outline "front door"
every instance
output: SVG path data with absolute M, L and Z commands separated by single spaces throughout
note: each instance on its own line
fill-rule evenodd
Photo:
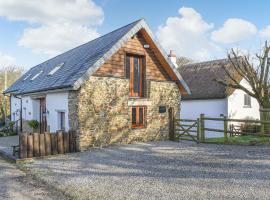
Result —
M 40 101 L 40 133 L 43 133 L 47 131 L 46 128 L 47 130 L 47 126 L 46 113 L 46 100 L 45 98 L 41 98 Z

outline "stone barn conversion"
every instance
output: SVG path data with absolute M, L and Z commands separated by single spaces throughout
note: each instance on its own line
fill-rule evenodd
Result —
M 145 21 L 141 19 L 64 53 L 33 67 L 9 88 L 4 93 L 10 96 L 11 108 L 11 121 L 19 120 L 22 133 L 31 131 L 27 122 L 31 120 L 38 120 L 40 132 L 55 132 L 59 130 L 77 130 L 77 139 L 81 150 L 94 146 L 102 146 L 117 142 L 129 143 L 135 141 L 144 141 L 164 139 L 168 137 L 168 110 L 173 111 L 174 116 L 179 115 L 181 95 L 189 94 L 189 89 L 179 73 L 164 51 L 155 39 Z

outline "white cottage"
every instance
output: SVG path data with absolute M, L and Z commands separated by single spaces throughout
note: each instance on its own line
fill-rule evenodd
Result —
M 241 90 L 237 89 L 226 89 L 226 87 L 220 84 L 216 80 L 216 78 L 221 79 L 225 79 L 226 75 L 224 70 L 222 66 L 229 61 L 225 59 L 220 60 L 216 60 L 199 63 L 189 64 L 185 65 L 181 67 L 180 72 L 187 84 L 188 84 L 191 91 L 191 95 L 185 96 L 182 97 L 181 108 L 181 113 L 180 111 L 181 118 L 195 119 L 199 117 L 201 113 L 202 113 L 209 117 L 215 117 L 226 116 L 230 118 L 237 119 L 259 119 L 259 105 L 257 101 Z M 250 87 L 248 83 L 243 79 L 239 79 L 239 82 L 246 87 Z M 215 128 L 222 125 L 217 123 L 215 124 L 208 122 L 208 126 L 213 126 L 210 128 Z

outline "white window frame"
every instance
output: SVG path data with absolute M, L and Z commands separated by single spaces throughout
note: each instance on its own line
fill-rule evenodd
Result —
M 26 81 L 32 74 L 31 73 L 27 75 L 23 80 L 24 81 Z
M 64 111 L 57 111 L 58 125 L 58 129 L 60 130 L 64 130 L 65 132 L 66 126 L 65 118 L 66 116 L 66 112 Z
M 251 108 L 251 96 L 247 94 L 244 94 L 244 107 L 249 108 Z
M 33 77 L 32 76 L 31 81 L 35 80 L 39 75 L 43 73 L 43 70 L 40 71 L 40 72 Z
M 48 73 L 49 76 L 51 76 L 57 72 L 64 64 L 65 63 L 61 63 L 59 64 Z

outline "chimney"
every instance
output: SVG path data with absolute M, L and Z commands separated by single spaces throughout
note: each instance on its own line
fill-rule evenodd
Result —
M 175 54 L 174 54 L 173 50 L 170 50 L 170 52 L 168 56 L 171 61 L 175 66 L 177 69 L 178 67 L 178 66 L 176 62 L 177 59 Z

